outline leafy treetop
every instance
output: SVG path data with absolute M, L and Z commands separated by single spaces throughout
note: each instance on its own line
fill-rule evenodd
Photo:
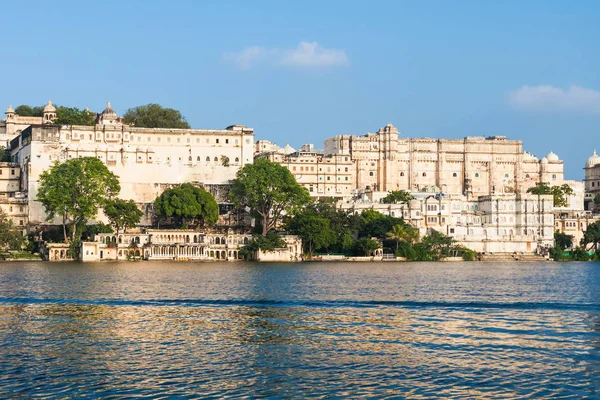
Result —
M 257 160 L 252 164 L 248 164 L 238 171 L 236 179 L 232 182 L 232 186 L 229 195 L 234 204 L 239 207 L 247 206 L 251 209 L 252 213 L 261 219 L 263 237 L 272 229 L 276 228 L 278 223 L 283 215 L 287 214 L 291 215 L 298 209 L 310 201 L 310 196 L 308 191 L 297 183 L 294 177 L 287 168 L 263 158 Z
M 82 157 L 68 160 L 60 164 L 56 163 L 39 176 L 39 188 L 37 200 L 41 202 L 47 214 L 47 220 L 51 220 L 56 216 L 62 216 L 64 240 L 68 241 L 66 229 L 68 224 L 72 224 L 74 228 L 71 233 L 72 244 L 77 241 L 87 220 L 96 216 L 99 208 L 105 206 L 109 200 L 115 197 L 120 192 L 120 184 L 117 176 L 108 170 L 106 166 L 98 159 L 94 157 Z
M 54 124 L 61 125 L 69 125 L 92 126 L 95 124 L 96 118 L 96 114 L 93 113 L 86 109 L 81 111 L 79 108 L 73 107 L 58 106 L 56 109 L 56 113 L 57 117 L 53 121 Z
M 568 196 L 573 195 L 573 190 L 568 184 L 564 184 L 560 186 L 551 186 L 545 182 L 537 182 L 535 186 L 527 190 L 527 194 L 528 193 L 539 195 L 553 195 L 553 203 L 555 207 L 566 207 L 568 204 Z
M 399 191 L 392 191 L 381 200 L 383 204 L 393 204 L 397 203 L 408 202 L 413 199 L 413 197 L 410 193 L 406 191 L 401 190 Z
M 21 105 L 15 108 L 15 113 L 20 116 L 42 117 L 43 116 L 43 112 L 44 106 L 36 106 L 32 107 L 28 105 Z
M 330 220 L 320 214 L 315 204 L 312 204 L 291 218 L 287 225 L 287 229 L 292 233 L 300 236 L 303 240 L 304 246 L 309 258 L 312 258 L 313 251 L 321 249 L 333 244 L 336 239 L 336 233 L 330 228 Z
M 123 116 L 124 122 L 138 127 L 153 128 L 168 128 L 189 129 L 190 126 L 179 110 L 168 108 L 164 108 L 158 104 L 149 104 L 128 109 Z
M 22 243 L 22 235 L 19 230 L 14 227 L 12 221 L 4 211 L 0 207 L 0 249 L 8 248 L 13 249 L 19 248 Z
M 161 219 L 173 218 L 178 225 L 182 226 L 188 223 L 197 224 L 205 224 L 211 226 L 217 222 L 219 215 L 218 205 L 213 196 L 205 190 L 189 183 L 185 183 L 165 191 L 154 201 L 156 215 Z
M 122 227 L 125 232 L 127 228 L 132 228 L 138 225 L 143 215 L 143 213 L 137 206 L 133 200 L 129 200 L 127 201 L 116 198 L 108 201 L 104 207 L 104 212 L 111 224 L 115 229 L 117 235 Z

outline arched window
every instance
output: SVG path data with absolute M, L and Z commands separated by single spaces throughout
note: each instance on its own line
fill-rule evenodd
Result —
M 556 178 L 556 174 L 553 174 L 552 177 L 553 180 L 557 179 Z
M 236 164 L 238 161 L 239 163 L 239 159 L 237 156 L 235 159 Z
M 505 178 L 509 178 L 509 174 L 505 174 L 504 176 Z
M 210 157 L 206 157 L 206 162 L 210 162 Z
M 191 163 L 192 159 L 192 156 L 189 156 L 188 158 L 188 162 L 189 160 Z
M 526 177 L 528 180 L 530 178 L 529 174 L 526 174 L 525 178 Z
M 404 172 L 400 172 L 400 176 L 403 177 L 404 176 Z
M 369 173 L 370 176 L 374 176 L 374 173 L 372 172 Z
M 475 173 L 475 177 L 478 178 L 479 177 L 479 173 Z
M 422 174 L 423 177 L 426 177 L 426 173 L 424 171 Z
M 198 156 L 197 159 L 198 163 L 200 160 L 200 156 Z
M 453 173 L 453 177 L 457 177 L 457 173 Z
M 218 157 L 215 157 L 214 160 L 216 162 L 218 162 Z

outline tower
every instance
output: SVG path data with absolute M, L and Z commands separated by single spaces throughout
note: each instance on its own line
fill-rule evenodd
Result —
M 52 123 L 53 120 L 57 118 L 56 110 L 57 109 L 53 106 L 51 101 L 48 101 L 48 104 L 44 107 L 43 112 L 42 123 L 44 124 L 48 124 Z

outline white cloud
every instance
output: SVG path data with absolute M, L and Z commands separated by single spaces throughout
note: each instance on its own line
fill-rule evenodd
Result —
M 600 92 L 595 90 L 576 86 L 570 86 L 567 90 L 548 85 L 542 85 L 540 86 L 524 86 L 514 91 L 510 94 L 509 101 L 512 106 L 518 109 L 533 111 L 563 111 L 570 112 L 600 114 Z
M 280 63 L 284 65 L 303 67 L 341 66 L 349 64 L 349 61 L 344 50 L 330 49 L 323 48 L 316 42 L 300 42 L 296 48 L 292 50 L 286 50 L 281 58 Z
M 246 70 L 258 64 L 267 64 L 277 66 L 283 66 L 307 68 L 323 67 L 342 66 L 350 64 L 344 50 L 334 49 L 328 49 L 321 46 L 316 42 L 300 42 L 295 49 L 279 49 L 256 46 L 248 47 L 237 53 L 228 53 L 224 55 L 225 60 L 232 62 L 240 68 Z

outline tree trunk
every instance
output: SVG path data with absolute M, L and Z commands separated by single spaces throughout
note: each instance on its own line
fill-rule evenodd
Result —
M 264 216 L 262 219 L 262 236 L 266 236 L 266 235 L 268 231 L 268 227 L 267 229 L 268 222 L 266 218 Z
M 67 238 L 66 221 L 66 216 L 63 215 L 63 230 L 64 242 L 67 243 Z

